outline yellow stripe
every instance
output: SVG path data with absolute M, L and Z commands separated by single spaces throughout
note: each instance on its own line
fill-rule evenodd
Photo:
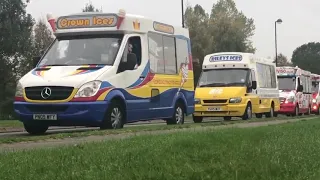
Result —
M 26 95 L 25 90 L 23 90 L 23 94 L 24 98 L 27 102 L 38 103 L 60 103 L 67 102 L 71 101 L 77 92 L 78 90 L 78 88 L 75 88 L 71 94 L 67 99 L 61 100 L 32 100 L 27 98 Z
M 100 95 L 97 99 L 97 101 L 104 101 L 104 100 L 107 95 L 112 89 L 110 89 Z

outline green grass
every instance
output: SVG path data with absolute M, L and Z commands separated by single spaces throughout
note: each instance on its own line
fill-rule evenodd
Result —
M 23 123 L 19 122 L 21 121 L 15 120 L 0 120 L 0 131 L 2 127 L 3 128 L 21 128 L 23 127 Z
M 25 135 L 9 136 L 11 137 L 0 138 L 0 144 L 8 144 L 20 142 L 36 141 L 40 141 L 52 139 L 62 139 L 79 137 L 92 136 L 97 136 L 110 135 L 119 134 L 134 133 L 150 131 L 170 130 L 188 128 L 193 128 L 205 126 L 218 126 L 239 123 L 250 123 L 255 122 L 272 121 L 278 119 L 286 120 L 291 119 L 298 119 L 302 117 L 287 117 L 283 116 L 276 118 L 270 118 L 254 119 L 246 121 L 238 120 L 240 121 L 211 122 L 196 124 L 195 123 L 180 125 L 166 125 L 165 123 L 161 125 L 140 126 L 130 127 L 126 127 L 122 129 L 116 130 L 92 130 L 80 132 L 55 133 L 38 136 Z
M 151 136 L 141 136 L 123 140 L 82 144 L 74 146 L 50 149 L 39 149 L 30 151 L 10 152 L 0 154 L 0 169 L 1 179 L 19 179 L 32 180 L 37 179 L 48 180 L 57 179 L 61 180 L 78 179 L 117 179 L 121 180 L 148 179 L 157 179 L 162 180 L 166 179 L 179 180 L 189 179 L 228 180 L 244 179 L 257 180 L 293 180 L 318 179 L 320 170 L 320 130 L 320 120 L 311 120 L 272 126 L 242 129 L 238 128 L 218 130 L 205 132 L 189 132 Z

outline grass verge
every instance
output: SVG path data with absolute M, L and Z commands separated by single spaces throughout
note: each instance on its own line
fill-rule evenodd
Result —
M 0 167 L 1 179 L 24 179 L 28 180 L 39 179 L 45 180 L 58 179 L 64 180 L 73 179 L 117 179 L 121 180 L 142 179 L 170 179 L 174 180 L 191 179 L 199 179 L 218 180 L 223 179 L 278 180 L 289 180 L 318 179 L 320 167 L 320 154 L 318 150 L 320 146 L 319 137 L 320 120 L 311 120 L 274 126 L 241 129 L 237 128 L 203 132 L 185 132 L 166 135 L 140 136 L 129 139 L 96 143 L 88 143 L 75 146 L 50 149 L 39 149 L 30 151 L 12 152 L 2 153 L 0 157 Z
M 0 130 L 3 128 L 23 128 L 23 123 L 19 122 L 21 121 L 15 120 L 0 120 Z
M 8 136 L 10 137 L 0 138 L 0 144 L 9 144 L 13 143 L 33 141 L 33 142 L 37 141 L 41 141 L 53 139 L 62 139 L 79 137 L 92 136 L 114 135 L 119 134 L 135 133 L 149 131 L 170 130 L 188 128 L 193 128 L 206 126 L 218 126 L 239 123 L 245 123 L 260 122 L 278 120 L 299 119 L 302 117 L 289 117 L 281 116 L 283 117 L 273 118 L 254 119 L 247 121 L 229 121 L 215 122 L 211 122 L 196 124 L 195 123 L 180 125 L 171 125 L 169 126 L 164 124 L 162 125 L 139 126 L 131 127 L 127 127 L 122 129 L 116 130 L 95 130 L 79 132 L 57 133 L 49 133 L 45 135 L 40 136 L 22 135 Z M 304 118 L 310 117 L 310 118 L 315 116 L 308 116 Z

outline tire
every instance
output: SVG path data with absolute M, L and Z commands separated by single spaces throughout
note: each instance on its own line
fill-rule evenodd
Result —
M 320 107 L 318 107 L 316 114 L 316 115 L 320 115 Z
M 296 104 L 295 109 L 295 110 L 293 114 L 291 115 L 294 116 L 298 116 L 299 114 L 299 108 Z
M 245 110 L 243 117 L 242 115 L 242 120 L 248 120 L 252 118 L 252 108 L 251 103 L 248 103 Z
M 226 116 L 222 118 L 226 121 L 229 121 L 233 118 L 229 116 Z
M 119 129 L 123 128 L 125 120 L 125 110 L 120 103 L 116 101 L 112 101 L 110 105 L 107 110 L 101 125 L 100 128 L 101 130 L 108 129 Z
M 194 123 L 202 123 L 203 119 L 203 117 L 197 116 L 193 116 L 193 119 Z
M 274 112 L 274 117 L 278 117 L 278 113 L 276 112 Z
M 45 134 L 49 127 L 48 125 L 36 123 L 32 122 L 33 123 L 24 123 L 24 127 L 27 132 L 32 135 L 41 135 Z
M 255 114 L 256 118 L 262 118 L 263 114 L 261 113 L 257 113 Z
M 311 113 L 311 108 L 309 106 L 308 109 L 307 113 L 304 114 L 306 115 L 310 115 Z
M 180 124 L 180 125 L 184 124 L 185 114 L 185 109 L 182 103 L 178 102 L 175 107 L 174 110 L 174 112 L 172 118 L 167 119 L 167 125 L 169 125 Z
M 270 110 L 267 114 L 266 112 L 266 117 L 269 118 L 275 117 L 274 116 L 274 105 L 272 104 L 270 108 Z

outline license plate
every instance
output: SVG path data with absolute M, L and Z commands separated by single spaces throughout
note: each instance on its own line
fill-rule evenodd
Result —
M 210 107 L 209 106 L 208 111 L 221 111 L 222 110 L 221 107 Z
M 57 115 L 55 114 L 34 114 L 33 117 L 34 120 L 57 120 Z

